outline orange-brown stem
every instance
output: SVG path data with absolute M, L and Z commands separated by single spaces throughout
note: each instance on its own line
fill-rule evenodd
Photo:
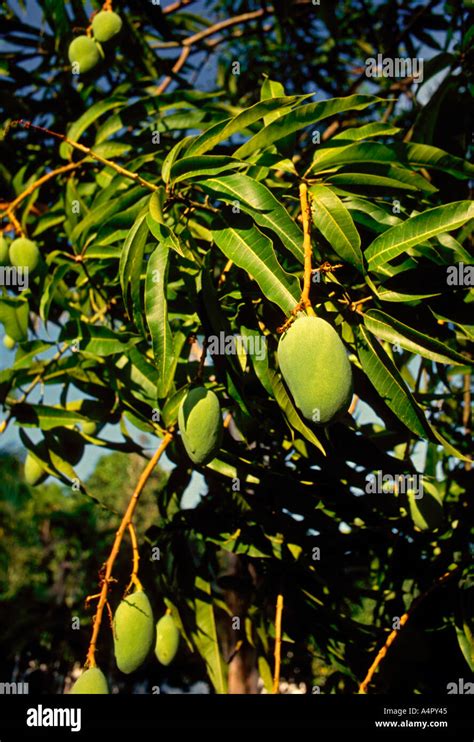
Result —
M 106 562 L 101 587 L 100 596 L 93 622 L 93 629 L 86 660 L 85 667 L 95 667 L 96 663 L 95 656 L 98 638 L 104 610 L 107 600 L 109 584 L 112 580 L 112 573 L 114 564 L 120 549 L 123 537 L 131 522 L 140 496 L 151 474 L 173 437 L 172 433 L 168 432 L 157 450 L 146 466 L 140 477 L 132 495 L 115 537 L 110 554 Z

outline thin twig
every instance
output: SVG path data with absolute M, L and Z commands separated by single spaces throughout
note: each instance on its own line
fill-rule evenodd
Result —
M 88 667 L 96 667 L 96 662 L 95 657 L 97 641 L 99 633 L 104 610 L 107 600 L 109 585 L 112 580 L 112 572 L 115 561 L 118 554 L 123 537 L 132 519 L 140 496 L 150 476 L 173 437 L 172 433 L 168 432 L 157 450 L 146 466 L 139 479 L 128 505 L 114 540 L 110 554 L 105 565 L 101 586 L 100 596 L 93 623 L 93 629 L 85 665 Z
M 180 55 L 171 70 L 171 74 L 166 77 L 156 89 L 156 94 L 158 95 L 164 92 L 173 80 L 175 75 L 182 69 L 188 58 L 194 45 L 210 36 L 226 28 L 258 18 L 273 12 L 272 6 L 254 11 L 246 13 L 218 22 L 212 26 L 204 29 L 183 40 L 181 44 L 182 49 Z
M 35 125 L 25 119 L 22 119 L 11 122 L 10 126 L 20 125 L 27 129 L 31 128 L 59 139 L 74 148 L 84 153 L 88 156 L 100 162 L 105 165 L 110 167 L 120 174 L 136 182 L 150 190 L 154 191 L 158 190 L 158 186 L 151 183 L 143 178 L 138 174 L 124 168 L 116 163 L 101 156 L 88 147 L 77 142 L 64 135 L 41 126 Z
M 32 183 L 10 203 L 5 205 L 0 206 L 0 210 L 5 211 L 7 216 L 14 212 L 20 203 L 38 188 L 51 179 L 63 173 L 76 169 L 81 166 L 82 163 L 79 162 L 75 163 L 70 163 L 47 173 Z
M 401 629 L 419 606 L 421 602 L 435 590 L 458 573 L 461 565 L 457 565 L 454 569 L 447 572 L 437 579 L 435 583 L 424 593 L 416 598 L 406 613 L 402 615 L 399 622 L 400 628 L 392 631 L 387 638 L 383 646 L 379 651 L 374 661 L 370 667 L 364 679 L 359 687 L 359 694 L 366 694 L 368 687 L 374 675 L 377 668 L 386 655 L 390 647 L 395 641 L 399 634 Z
M 278 694 L 279 692 L 281 661 L 281 645 L 282 623 L 282 615 L 284 604 L 283 594 L 279 593 L 277 599 L 275 621 L 275 642 L 274 657 L 275 661 L 273 683 L 272 694 Z

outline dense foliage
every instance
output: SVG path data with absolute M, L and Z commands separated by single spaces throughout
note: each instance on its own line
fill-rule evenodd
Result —
M 123 25 L 118 39 L 103 45 L 103 60 L 87 74 L 73 75 L 66 51 L 75 34 L 88 26 L 89 7 L 46 0 L 36 21 L 7 1 L 0 15 L 10 45 L 3 54 L 1 171 L 5 237 L 24 235 L 37 243 L 42 257 L 25 290 L 4 286 L 0 301 L 0 320 L 17 345 L 0 376 L 0 395 L 8 423 L 20 426 L 23 445 L 47 471 L 68 487 L 58 528 L 69 559 L 81 562 L 80 583 L 64 584 L 57 611 L 96 591 L 98 564 L 77 552 L 76 542 L 95 550 L 91 519 L 107 517 L 86 495 L 122 513 L 127 497 L 112 505 L 99 481 L 79 482 L 70 451 L 93 445 L 146 455 L 136 430 L 160 440 L 168 430 L 175 434 L 166 455 L 174 466 L 164 487 L 156 487 L 158 513 L 141 533 L 142 583 L 169 606 L 182 632 L 183 651 L 200 654 L 216 692 L 226 692 L 230 657 L 244 658 L 248 674 L 254 666 L 271 690 L 276 596 L 284 595 L 282 675 L 328 692 L 355 692 L 387 636 L 417 597 L 431 590 L 402 631 L 370 687 L 380 691 L 445 692 L 447 683 L 474 670 L 468 570 L 472 507 L 471 424 L 473 208 L 468 187 L 474 168 L 468 161 L 472 44 L 471 13 L 459 2 L 276 2 L 271 10 L 256 2 L 208 2 L 205 17 L 187 3 L 168 14 L 157 5 L 130 0 L 119 6 Z M 280 375 L 276 354 L 281 329 L 300 300 L 304 262 L 299 185 L 308 186 L 312 218 L 313 269 L 310 296 L 316 314 L 335 327 L 351 359 L 355 397 L 349 413 L 325 427 L 302 417 Z M 226 422 L 219 454 L 206 465 L 192 464 L 177 433 L 178 405 L 197 379 L 217 394 Z M 380 53 L 393 58 L 424 58 L 424 82 L 365 76 L 365 60 Z M 195 469 L 203 475 L 208 490 L 193 509 L 180 506 Z M 231 353 L 220 345 L 201 363 L 202 343 L 233 336 L 242 338 Z M 66 638 L 83 661 L 92 611 L 80 607 L 84 644 Z M 28 395 L 31 382 L 54 390 L 56 403 L 32 402 Z M 111 605 L 116 608 L 126 587 L 127 569 L 121 565 L 111 590 Z M 28 605 L 36 585 L 37 542 L 33 549 L 23 602 Z M 105 620 L 97 657 L 101 668 L 109 662 L 110 640 Z M 399 482 L 422 481 L 423 497 L 415 501 Z M 101 430 L 110 422 L 120 429 L 122 440 L 113 444 Z M 2 600 L 10 601 L 16 576 L 2 577 Z M 179 47 L 190 49 L 189 60 L 173 73 Z M 251 16 L 211 32 L 209 26 L 240 15 Z M 129 491 L 134 482 L 126 473 L 117 485 Z M 47 499 L 52 485 L 32 491 Z M 100 560 L 108 554 L 101 532 Z M 456 564 L 454 577 L 438 582 Z M 19 118 L 44 129 L 21 126 Z M 39 428 L 43 445 L 31 433 Z

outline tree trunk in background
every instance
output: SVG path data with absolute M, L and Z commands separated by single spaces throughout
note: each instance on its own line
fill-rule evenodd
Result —
M 224 656 L 231 659 L 229 663 L 228 684 L 228 694 L 256 694 L 258 690 L 257 654 L 255 649 L 248 642 L 245 635 L 245 620 L 253 586 L 253 582 L 246 565 L 238 555 L 232 554 L 225 554 L 224 572 L 219 578 L 218 583 L 225 591 L 225 600 L 232 614 L 232 618 L 227 619 L 223 631 L 223 642 Z M 235 626 L 237 617 L 239 621 L 240 626 Z

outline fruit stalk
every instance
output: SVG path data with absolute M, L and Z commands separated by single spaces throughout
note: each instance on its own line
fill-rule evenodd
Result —
M 316 316 L 310 301 L 309 294 L 311 285 L 312 267 L 312 249 L 310 228 L 311 220 L 311 214 L 308 201 L 307 186 L 303 182 L 300 186 L 300 201 L 302 214 L 304 241 L 303 245 L 304 249 L 304 279 L 303 290 L 300 302 L 300 306 L 305 309 L 309 316 Z
M 138 578 L 138 572 L 140 556 L 139 557 L 138 543 L 136 535 L 135 529 L 132 522 L 128 523 L 128 528 L 130 535 L 132 547 L 133 559 L 133 563 L 132 572 L 129 584 L 127 588 L 126 593 L 130 592 L 130 591 L 134 585 L 138 590 L 143 590 L 141 583 Z
M 123 537 L 131 522 L 140 496 L 151 474 L 173 437 L 172 433 L 168 431 L 157 450 L 146 466 L 139 479 L 115 537 L 110 554 L 105 565 L 104 577 L 103 577 L 99 599 L 93 623 L 93 630 L 86 660 L 85 667 L 96 667 L 95 655 L 97 642 L 104 610 L 107 603 L 107 599 L 109 584 L 112 580 L 112 572 L 115 561 L 120 549 L 121 544 Z
M 281 644 L 282 622 L 282 615 L 284 603 L 283 595 L 280 593 L 277 597 L 275 621 L 275 647 L 274 651 L 275 665 L 274 672 L 272 694 L 279 694 L 280 673 L 281 663 Z

